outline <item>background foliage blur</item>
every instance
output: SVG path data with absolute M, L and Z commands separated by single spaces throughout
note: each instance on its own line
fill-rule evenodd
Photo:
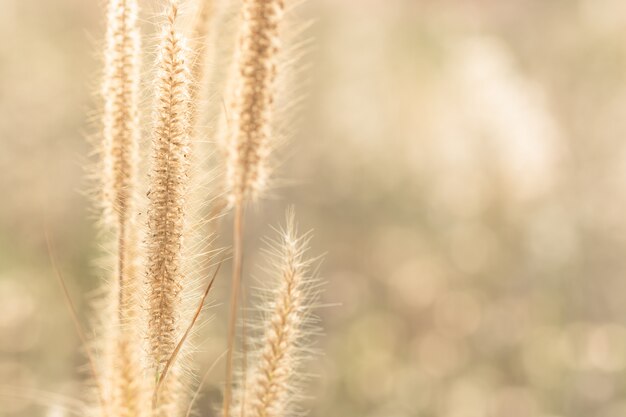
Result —
M 626 3 L 621 0 L 385 0 L 310 0 L 300 13 L 314 19 L 315 50 L 309 57 L 311 84 L 300 130 L 279 173 L 290 183 L 251 214 L 249 234 L 254 243 L 282 216 L 286 203 L 295 203 L 302 228 L 314 228 L 313 253 L 327 252 L 320 274 L 328 283 L 323 302 L 341 305 L 320 310 L 325 334 L 316 346 L 324 353 L 309 369 L 320 377 L 312 382 L 306 402 L 312 417 L 368 416 L 373 417 L 621 417 L 626 415 L 626 78 Z M 84 189 L 84 164 L 91 150 L 86 141 L 99 65 L 96 46 L 102 37 L 103 9 L 101 2 L 78 0 L 0 0 L 0 196 L 0 416 L 65 416 L 48 392 L 81 399 L 82 352 L 47 258 L 43 230 L 47 223 L 66 277 L 84 318 L 101 276 L 92 263 L 99 250 Z M 198 356 L 203 370 L 223 349 L 225 280 L 221 280 Z M 201 402 L 205 411 L 216 398 L 221 372 L 216 370 Z M 156 0 L 142 2 L 151 13 L 158 9 Z

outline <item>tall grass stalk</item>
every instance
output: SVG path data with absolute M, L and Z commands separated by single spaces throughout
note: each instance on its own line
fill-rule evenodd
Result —
M 279 239 L 270 242 L 266 252 L 269 259 L 268 271 L 274 288 L 270 288 L 264 302 L 257 307 L 264 313 L 265 318 L 261 324 L 261 335 L 257 342 L 258 350 L 252 353 L 251 367 L 247 371 L 246 384 L 240 385 L 234 396 L 236 400 L 232 409 L 232 414 L 247 417 L 288 416 L 297 411 L 294 406 L 299 393 L 296 377 L 306 351 L 303 337 L 309 334 L 309 322 L 311 305 L 315 298 L 314 277 L 311 273 L 310 268 L 312 261 L 305 256 L 310 234 L 298 235 L 294 212 L 288 211 L 286 225 L 279 233 Z
M 233 234 L 233 262 L 228 333 L 228 340 L 223 408 L 224 417 L 229 415 L 232 397 L 233 359 L 236 325 L 237 309 L 243 265 L 243 225 L 245 204 L 248 199 L 257 197 L 265 188 L 267 183 L 270 143 L 272 136 L 272 118 L 274 98 L 274 84 L 277 68 L 277 57 L 280 46 L 279 30 L 284 11 L 284 4 L 282 0 L 244 0 L 238 43 L 236 51 L 233 96 L 230 100 L 230 122 L 227 149 L 226 177 L 229 200 L 234 207 Z
M 139 162 L 138 148 L 140 139 L 139 114 L 140 35 L 137 23 L 138 8 L 136 0 L 110 0 L 108 4 L 106 41 L 104 57 L 105 67 L 102 88 L 104 103 L 103 126 L 103 186 L 104 224 L 107 231 L 112 232 L 116 241 L 115 258 L 115 279 L 113 287 L 112 302 L 116 304 L 106 326 L 106 331 L 110 332 L 106 347 L 106 360 L 110 363 L 104 367 L 108 376 L 105 381 L 107 412 L 123 417 L 136 417 L 145 415 L 141 405 L 143 389 L 139 336 L 137 332 L 139 310 L 137 297 L 141 282 L 139 267 L 139 234 L 136 209 L 137 173 Z
M 285 417 L 295 412 L 294 396 L 298 391 L 300 364 L 306 351 L 302 336 L 306 333 L 312 294 L 310 262 L 304 257 L 310 235 L 298 235 L 293 212 L 288 213 L 286 225 L 270 248 L 272 287 L 265 302 L 258 306 L 264 317 L 253 344 L 245 343 L 247 329 L 244 315 L 242 340 L 244 362 L 240 380 L 235 380 L 233 366 L 239 310 L 243 275 L 244 221 L 247 206 L 266 191 L 271 168 L 270 154 L 276 140 L 275 124 L 278 90 L 284 67 L 279 61 L 285 4 L 282 0 L 243 0 L 225 106 L 229 117 L 224 141 L 199 140 L 205 133 L 200 123 L 204 106 L 200 105 L 206 66 L 207 37 L 214 14 L 214 0 L 198 0 L 197 16 L 190 30 L 191 41 L 188 49 L 177 0 L 163 0 L 166 6 L 158 40 L 150 155 L 141 155 L 140 90 L 141 49 L 137 0 L 108 0 L 105 66 L 102 88 L 104 102 L 101 176 L 102 230 L 113 240 L 114 276 L 106 302 L 104 331 L 100 338 L 104 358 L 93 371 L 102 401 L 94 415 L 101 417 L 188 417 L 201 388 L 193 389 L 187 381 L 190 339 L 220 267 L 196 302 L 195 284 L 204 280 L 213 251 L 207 248 L 209 240 L 202 227 L 226 206 L 233 209 L 233 259 L 227 323 L 227 340 L 222 417 Z M 206 193 L 214 172 L 205 164 L 211 143 L 224 143 L 226 152 L 221 174 L 226 188 L 221 200 Z M 143 221 L 140 199 L 142 195 L 148 196 Z M 141 159 L 149 159 L 147 173 L 142 168 Z M 217 200 L 217 204 L 205 215 L 204 208 Z M 100 362 L 89 350 L 90 363 Z M 246 355 L 248 346 L 252 346 L 248 362 Z
M 190 77 L 186 62 L 187 54 L 184 38 L 175 27 L 179 7 L 175 1 L 170 1 L 160 40 L 156 89 L 156 125 L 152 140 L 152 165 L 149 189 L 147 252 L 147 280 L 149 284 L 149 308 L 148 335 L 150 347 L 150 357 L 157 384 L 180 336 L 180 318 L 183 308 L 181 292 L 186 282 L 183 270 L 182 247 L 185 234 L 189 169 L 189 107 Z M 152 405 L 157 416 L 175 416 L 181 411 L 185 394 L 182 379 L 182 370 L 178 362 L 170 367 L 167 380 L 160 387 L 158 400 Z

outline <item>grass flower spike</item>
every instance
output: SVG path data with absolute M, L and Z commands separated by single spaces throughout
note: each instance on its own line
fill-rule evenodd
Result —
M 157 380 L 161 374 L 180 337 L 180 317 L 183 306 L 181 294 L 185 281 L 182 255 L 189 173 L 189 76 L 186 59 L 185 41 L 175 28 L 178 9 L 175 2 L 171 1 L 161 37 L 158 61 L 158 75 L 156 83 L 156 126 L 152 141 L 152 166 L 149 190 L 147 253 L 147 279 L 149 287 L 149 315 L 148 332 L 151 358 Z M 167 380 L 162 385 L 156 406 L 158 416 L 176 416 L 182 405 L 183 391 L 180 366 L 175 363 L 169 371 Z
M 284 12 L 284 0 L 244 0 L 241 25 L 235 61 L 236 69 L 234 84 L 234 95 L 231 99 L 230 120 L 231 125 L 227 148 L 227 186 L 231 202 L 236 203 L 249 197 L 254 198 L 266 189 L 268 177 L 268 163 L 272 137 L 272 121 L 279 51 L 281 46 L 280 27 Z
M 303 339 L 311 334 L 309 310 L 316 297 L 310 261 L 305 256 L 309 235 L 298 235 L 292 210 L 288 212 L 287 222 L 278 239 L 270 242 L 269 290 L 258 307 L 261 318 L 259 327 L 247 328 L 247 316 L 243 314 L 241 335 L 237 333 L 238 309 L 246 306 L 243 289 L 244 211 L 266 191 L 271 168 L 270 155 L 282 131 L 276 112 L 282 114 L 282 86 L 289 52 L 282 47 L 285 5 L 283 0 L 241 0 L 241 20 L 232 19 L 234 6 L 221 6 L 214 0 L 195 0 L 195 20 L 183 18 L 178 0 L 164 0 L 155 49 L 155 72 L 141 73 L 141 62 L 145 54 L 140 37 L 138 0 L 107 0 L 107 12 L 103 78 L 100 90 L 103 104 L 101 137 L 98 146 L 99 212 L 100 242 L 107 252 L 105 292 L 94 331 L 96 347 L 85 346 L 97 397 L 85 401 L 85 415 L 96 417 L 190 417 L 212 365 L 194 387 L 190 364 L 194 333 L 200 330 L 202 311 L 225 258 L 215 264 L 214 232 L 218 218 L 232 208 L 233 255 L 226 322 L 226 350 L 215 359 L 214 366 L 224 357 L 225 376 L 221 417 L 285 417 L 299 413 L 296 405 L 302 375 L 301 363 L 310 350 Z M 76 310 L 51 252 L 51 262 L 63 289 L 83 344 L 90 341 L 76 316 Z M 143 129 L 142 117 L 146 103 L 152 104 L 152 125 Z M 218 120 L 222 107 L 226 110 L 228 122 L 216 129 L 205 122 Z M 200 294 L 198 285 L 205 282 L 212 265 L 218 266 Z M 216 66 L 230 69 L 228 79 L 215 71 Z M 241 346 L 242 364 L 235 364 L 234 353 Z M 215 146 L 220 146 L 223 161 L 215 162 Z M 149 133 L 150 148 L 142 146 L 144 131 Z M 216 63 L 228 49 L 228 64 Z M 221 179 L 219 193 L 213 187 L 216 178 Z M 151 92 L 152 102 L 140 99 Z M 218 96 L 225 90 L 224 107 Z M 229 86 L 215 87 L 222 81 Z
M 237 308 L 243 264 L 243 228 L 244 206 L 247 200 L 256 198 L 267 187 L 269 155 L 271 149 L 273 108 L 275 97 L 275 82 L 278 65 L 278 54 L 281 46 L 280 28 L 284 13 L 284 0 L 244 0 L 243 4 L 238 43 L 235 54 L 233 87 L 230 91 L 233 95 L 229 100 L 231 117 L 226 146 L 226 189 L 229 202 L 234 205 L 233 238 L 234 265 L 232 277 L 225 388 L 223 414 L 228 417 L 231 400 L 235 330 Z
M 271 242 L 268 252 L 270 267 L 268 272 L 272 275 L 275 286 L 261 309 L 266 315 L 260 338 L 256 343 L 259 347 L 258 352 L 253 352 L 251 366 L 246 377 L 246 382 L 235 395 L 236 401 L 232 410 L 232 415 L 247 417 L 286 417 L 294 413 L 294 400 L 298 395 L 297 378 L 300 364 L 305 354 L 303 337 L 309 334 L 310 309 L 315 297 L 310 269 L 311 261 L 305 257 L 309 235 L 298 235 L 293 212 L 289 211 L 287 217 L 286 227 L 280 231 L 279 241 Z
M 137 328 L 139 310 L 137 297 L 141 282 L 139 274 L 139 233 L 136 216 L 137 169 L 139 165 L 138 147 L 140 138 L 139 108 L 140 37 L 137 22 L 138 9 L 136 0 L 109 0 L 108 7 L 106 43 L 104 56 L 105 66 L 102 89 L 104 103 L 103 124 L 103 155 L 102 188 L 104 211 L 103 221 L 105 232 L 113 234 L 115 243 L 115 275 L 110 296 L 114 311 L 105 311 L 103 319 L 108 337 L 105 341 L 105 381 L 101 384 L 106 387 L 106 411 L 121 417 L 135 417 L 145 415 L 142 411 L 142 371 L 139 357 L 141 348 Z

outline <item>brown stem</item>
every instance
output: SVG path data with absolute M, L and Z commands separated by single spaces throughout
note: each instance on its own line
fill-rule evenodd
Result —
M 243 249 L 242 245 L 243 235 L 243 216 L 244 212 L 243 205 L 243 201 L 239 200 L 235 206 L 233 225 L 233 262 L 232 279 L 230 303 L 230 314 L 228 332 L 227 352 L 225 385 L 223 405 L 223 417 L 229 417 L 230 405 L 232 399 L 233 354 L 235 341 L 237 306 L 242 273 L 243 261 Z
M 244 415 L 246 399 L 245 397 L 247 384 L 247 343 L 246 339 L 247 335 L 246 328 L 246 312 L 245 308 L 246 304 L 246 294 L 244 289 L 242 288 L 241 296 L 242 298 L 241 315 L 242 313 L 242 330 L 241 334 L 242 354 L 242 375 L 241 388 L 242 394 L 240 416 L 243 417 Z
M 119 215 L 118 246 L 117 250 L 118 252 L 118 298 L 118 325 L 123 329 L 126 310 L 125 278 L 125 268 L 126 261 L 125 257 L 126 219 L 123 207 Z

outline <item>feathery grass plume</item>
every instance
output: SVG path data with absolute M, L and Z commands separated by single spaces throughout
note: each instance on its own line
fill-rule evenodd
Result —
M 147 279 L 149 287 L 148 328 L 149 348 L 155 374 L 158 381 L 168 360 L 175 348 L 181 334 L 179 321 L 183 306 L 181 293 L 186 281 L 182 264 L 182 251 L 186 220 L 189 167 L 189 113 L 190 75 L 187 67 L 185 40 L 175 27 L 178 10 L 177 2 L 170 0 L 160 42 L 158 61 L 158 75 L 156 85 L 156 126 L 152 141 L 152 164 L 149 194 L 147 250 Z M 161 385 L 157 400 L 153 405 L 158 416 L 176 416 L 180 412 L 184 395 L 181 366 L 178 361 L 169 370 L 167 379 Z
M 243 253 L 243 213 L 246 200 L 255 198 L 266 188 L 268 173 L 268 161 L 271 145 L 274 96 L 274 83 L 277 71 L 277 59 L 281 44 L 280 27 L 284 12 L 284 0 L 244 0 L 242 10 L 238 43 L 235 54 L 235 76 L 232 87 L 233 97 L 230 98 L 230 122 L 227 147 L 226 166 L 226 185 L 229 201 L 235 208 L 233 226 L 233 239 L 234 255 L 228 335 L 225 388 L 223 406 L 224 417 L 228 417 L 232 392 L 233 357 L 237 308 L 242 269 Z
M 239 38 L 236 53 L 236 71 L 234 83 L 234 95 L 230 104 L 230 131 L 227 148 L 227 186 L 231 202 L 236 203 L 247 198 L 255 198 L 266 188 L 268 173 L 268 160 L 272 136 L 272 119 L 275 90 L 274 82 L 277 74 L 277 58 L 281 46 L 280 27 L 284 12 L 284 0 L 244 0 Z
M 298 382 L 301 378 L 298 374 L 301 362 L 309 351 L 303 338 L 309 335 L 311 318 L 310 313 L 311 307 L 316 298 L 313 274 L 310 267 L 313 261 L 304 256 L 308 246 L 310 232 L 299 236 L 293 210 L 288 210 L 287 215 L 286 226 L 281 230 L 279 240 L 269 242 L 268 257 L 270 261 L 268 272 L 273 278 L 276 287 L 271 289 L 265 303 L 260 308 L 265 314 L 257 351 L 252 353 L 251 364 L 246 376 L 247 383 L 239 388 L 235 394 L 235 401 L 231 412 L 233 416 L 252 417 L 283 417 L 297 413 L 295 401 L 299 392 Z
M 138 161 L 138 144 L 140 135 L 138 106 L 139 100 L 140 40 L 137 18 L 138 8 L 136 0 L 109 0 L 108 4 L 106 41 L 104 57 L 105 63 L 102 91 L 104 102 L 103 129 L 104 148 L 103 167 L 103 199 L 105 223 L 121 229 L 125 221 L 132 216 L 132 196 L 136 181 Z
M 106 388 L 106 409 L 101 412 L 123 417 L 136 417 L 146 415 L 142 405 L 143 391 L 139 336 L 137 332 L 138 304 L 136 297 L 141 283 L 138 269 L 139 257 L 138 244 L 140 239 L 137 224 L 135 194 L 137 190 L 138 143 L 140 138 L 139 109 L 140 36 L 137 21 L 138 8 L 136 0 L 108 0 L 106 41 L 104 57 L 105 63 L 102 91 L 104 102 L 103 129 L 103 170 L 104 224 L 107 232 L 112 232 L 116 241 L 115 261 L 116 278 L 110 296 L 112 310 L 104 313 L 111 317 L 103 318 L 109 322 L 105 324 L 106 376 L 103 384 Z

